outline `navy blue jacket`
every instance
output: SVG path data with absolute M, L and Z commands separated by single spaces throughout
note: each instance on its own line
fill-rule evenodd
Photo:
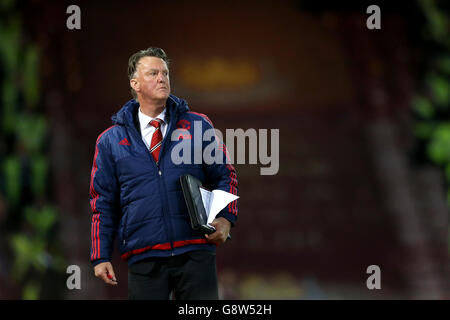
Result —
M 96 143 L 90 182 L 90 205 L 93 213 L 91 227 L 91 262 L 95 265 L 101 262 L 111 261 L 114 242 L 117 237 L 120 256 L 130 264 L 148 257 L 162 257 L 175 255 L 194 250 L 215 250 L 216 246 L 207 242 L 203 234 L 192 230 L 179 179 L 180 176 L 187 173 L 197 177 L 210 189 L 218 189 L 237 194 L 237 179 L 234 167 L 226 162 L 228 155 L 225 145 L 214 136 L 211 141 L 205 141 L 200 137 L 194 137 L 194 128 L 201 125 L 202 133 L 214 126 L 206 115 L 189 111 L 186 101 L 170 94 L 166 104 L 166 118 L 168 125 L 159 156 L 159 167 L 155 162 L 141 137 L 137 115 L 139 104 L 135 99 L 129 101 L 112 117 L 113 125 L 98 136 Z M 198 164 L 193 163 L 194 155 L 195 141 L 201 141 L 200 147 L 204 149 L 212 142 L 219 144 L 217 150 L 223 159 L 222 163 L 207 164 L 203 161 Z M 171 159 L 171 153 L 174 147 L 185 139 L 191 139 L 191 164 L 175 164 Z M 219 213 L 217 217 L 224 217 L 234 225 L 237 218 L 237 201 L 233 201 Z M 175 140 L 171 139 L 172 134 L 176 128 Z

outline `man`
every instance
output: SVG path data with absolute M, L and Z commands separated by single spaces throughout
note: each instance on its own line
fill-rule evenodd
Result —
M 201 124 L 202 132 L 212 128 L 212 123 L 205 115 L 189 111 L 186 101 L 171 94 L 167 56 L 162 49 L 152 47 L 133 54 L 129 60 L 128 71 L 129 81 L 134 99 L 130 100 L 112 117 L 113 125 L 98 136 L 91 173 L 90 192 L 90 202 L 93 214 L 91 226 L 91 260 L 96 275 L 109 285 L 117 285 L 117 280 L 111 261 L 114 239 L 118 237 L 118 247 L 122 258 L 128 262 L 128 298 L 133 299 L 169 299 L 171 292 L 178 299 L 218 299 L 215 253 L 216 246 L 226 241 L 228 235 L 237 218 L 237 202 L 232 202 L 220 212 L 212 224 L 217 230 L 208 236 L 192 230 L 179 179 L 184 174 L 190 174 L 198 178 L 211 189 L 218 189 L 237 194 L 237 178 L 233 166 L 226 161 L 226 147 L 214 136 L 213 140 L 224 161 L 217 161 L 211 164 L 190 162 L 177 165 L 172 161 L 171 150 L 185 138 L 194 140 L 194 123 Z M 172 133 L 177 129 L 184 130 L 179 139 L 172 139 Z M 192 145 L 192 154 L 199 151 Z

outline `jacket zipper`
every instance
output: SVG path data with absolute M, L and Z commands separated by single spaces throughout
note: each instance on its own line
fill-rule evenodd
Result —
M 163 211 L 166 218 L 167 219 L 166 224 L 168 224 L 169 234 L 169 238 L 171 249 L 171 255 L 174 256 L 173 235 L 172 225 L 170 219 L 170 217 L 166 210 L 168 207 L 167 190 L 164 179 L 162 174 L 161 167 L 155 163 L 158 169 L 159 178 L 161 187 L 159 187 L 163 190 L 162 195 L 164 199 Z M 162 158 L 163 156 L 164 146 L 167 145 L 167 141 L 172 129 L 174 122 L 174 117 L 171 115 L 165 135 L 161 144 L 161 148 L 159 156 L 159 162 L 160 166 L 163 163 Z M 150 153 L 150 156 L 154 162 L 153 158 Z

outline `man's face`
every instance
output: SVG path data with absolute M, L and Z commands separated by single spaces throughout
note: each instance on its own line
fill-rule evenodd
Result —
M 147 56 L 142 58 L 141 58 L 137 64 L 135 76 L 134 78 L 130 80 L 130 84 L 137 93 L 139 98 L 141 97 L 145 100 L 154 100 L 158 101 L 167 100 L 170 93 L 170 88 L 169 71 L 166 62 L 160 58 Z

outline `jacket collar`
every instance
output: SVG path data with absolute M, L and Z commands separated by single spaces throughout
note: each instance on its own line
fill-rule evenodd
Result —
M 125 103 L 121 109 L 111 117 L 113 124 L 126 125 L 124 126 L 135 127 L 135 121 L 139 107 L 139 103 L 136 99 L 132 99 Z M 175 117 L 182 113 L 187 112 L 189 108 L 186 101 L 175 96 L 170 94 L 167 100 L 166 105 L 167 114 L 166 115 L 168 123 L 173 116 Z

